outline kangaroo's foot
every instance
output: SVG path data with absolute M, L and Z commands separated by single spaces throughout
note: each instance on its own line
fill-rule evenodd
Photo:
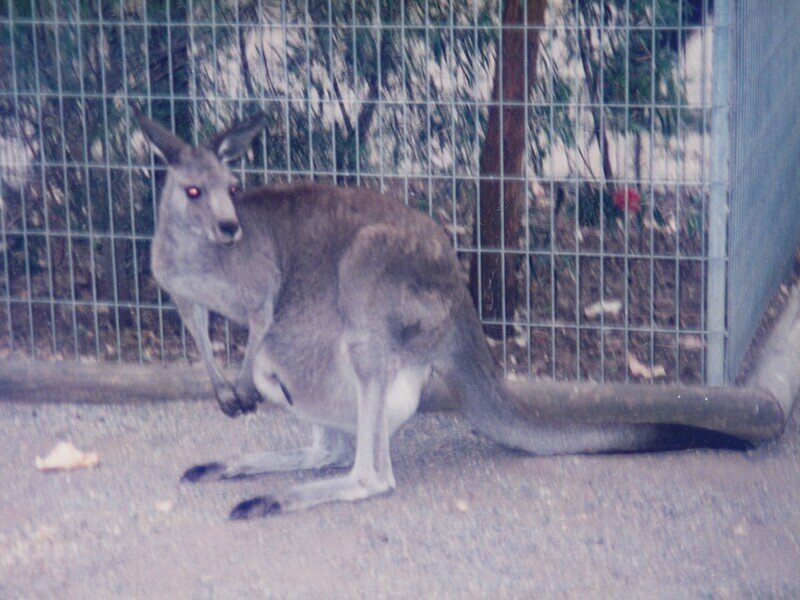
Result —
M 373 478 L 363 479 L 351 473 L 346 476 L 302 484 L 291 488 L 282 494 L 259 496 L 243 501 L 233 508 L 229 516 L 230 520 L 240 520 L 258 518 L 276 514 L 305 509 L 325 503 L 337 501 L 356 501 L 390 491 L 394 488 L 390 481 Z
M 268 473 L 302 470 L 311 470 L 335 467 L 347 467 L 353 463 L 353 452 L 348 435 L 330 428 L 314 427 L 313 444 L 305 448 L 283 451 L 271 451 L 237 456 L 224 461 L 217 461 L 197 465 L 184 472 L 180 481 L 192 482 L 233 479 Z

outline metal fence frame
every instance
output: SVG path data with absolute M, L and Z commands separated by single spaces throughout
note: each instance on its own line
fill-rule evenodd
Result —
M 800 104 L 797 91 L 800 87 L 800 72 L 794 58 L 800 55 L 800 41 L 796 35 L 800 22 L 800 4 L 787 0 L 771 2 L 767 11 L 760 3 L 744 0 L 727 0 L 731 29 L 729 56 L 731 66 L 728 92 L 731 109 L 729 144 L 725 148 L 729 154 L 728 257 L 726 289 L 727 343 L 725 353 L 724 382 L 733 383 L 742 360 L 764 314 L 776 292 L 793 267 L 800 234 L 800 170 L 797 166 L 800 153 Z
M 726 313 L 725 292 L 727 264 L 727 214 L 729 183 L 729 144 L 730 140 L 729 119 L 730 113 L 731 49 L 730 45 L 732 0 L 717 0 L 715 8 L 714 32 L 712 112 L 710 195 L 709 206 L 709 226 L 707 292 L 708 296 L 708 316 L 707 385 L 722 385 L 724 381 L 726 338 Z

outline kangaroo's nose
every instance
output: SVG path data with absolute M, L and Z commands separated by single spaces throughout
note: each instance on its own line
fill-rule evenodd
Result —
M 234 238 L 239 231 L 239 225 L 237 221 L 221 221 L 217 224 L 221 233 L 230 238 Z

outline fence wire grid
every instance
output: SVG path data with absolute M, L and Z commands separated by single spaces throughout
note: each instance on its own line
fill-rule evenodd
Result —
M 717 153 L 711 141 L 729 146 L 719 121 L 728 119 L 729 63 L 714 40 L 736 43 L 738 61 L 755 57 L 742 34 L 729 35 L 730 25 L 751 17 L 724 0 L 527 0 L 304 1 L 4 0 L 0 7 L 0 357 L 16 358 L 170 362 L 196 358 L 196 351 L 168 297 L 157 288 L 149 272 L 149 250 L 163 173 L 128 114 L 129 100 L 194 144 L 238 118 L 262 109 L 266 114 L 264 133 L 236 169 L 245 187 L 306 178 L 373 187 L 429 214 L 445 228 L 472 278 L 475 299 L 494 352 L 507 373 L 568 379 L 702 383 L 735 372 L 740 350 L 777 278 L 766 275 L 757 300 L 735 292 L 727 278 L 727 232 L 748 218 L 727 217 L 727 153 Z M 247 332 L 218 318 L 211 325 L 219 354 L 230 363 L 240 359 Z M 728 340 L 728 312 L 748 312 L 749 323 Z M 784 84 L 763 74 L 762 94 Z M 734 155 L 744 163 L 745 144 Z

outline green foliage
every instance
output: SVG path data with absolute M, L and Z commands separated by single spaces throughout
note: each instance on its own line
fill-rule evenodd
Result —
M 572 0 L 577 3 L 568 2 L 565 10 L 577 15 L 577 42 L 567 46 L 571 60 L 585 60 L 584 80 L 588 94 L 605 106 L 631 106 L 626 119 L 621 111 L 606 110 L 605 119 L 610 130 L 621 132 L 630 129 L 646 131 L 653 127 L 668 137 L 675 134 L 675 116 L 657 106 L 662 105 L 676 106 L 686 103 L 684 87 L 679 77 L 678 29 L 658 29 L 667 25 L 677 28 L 680 21 L 687 22 L 692 14 L 692 3 L 687 0 L 609 0 L 601 7 L 600 3 Z M 641 105 L 655 105 L 655 115 Z
M 686 86 L 680 66 L 680 53 L 686 41 L 686 27 L 696 17 L 694 0 L 607 0 L 603 3 L 580 0 L 566 0 L 551 14 L 552 22 L 568 22 L 572 27 L 554 31 L 543 47 L 543 57 L 535 97 L 541 102 L 567 106 L 565 110 L 556 111 L 552 124 L 547 124 L 547 134 L 535 136 L 531 153 L 540 164 L 548 152 L 565 148 L 577 151 L 571 157 L 573 175 L 581 175 L 597 181 L 594 190 L 578 199 L 584 224 L 597 225 L 601 206 L 608 220 L 622 215 L 609 200 L 624 166 L 615 165 L 610 154 L 610 145 L 630 145 L 627 153 L 634 162 L 634 179 L 642 181 L 640 146 L 630 141 L 646 135 L 652 144 L 666 144 L 681 131 L 697 130 L 701 124 L 693 113 L 682 108 L 687 105 Z M 600 172 L 595 172 L 587 157 L 592 147 L 600 151 Z M 586 125 L 587 114 L 590 119 L 590 135 L 585 142 L 574 135 Z

